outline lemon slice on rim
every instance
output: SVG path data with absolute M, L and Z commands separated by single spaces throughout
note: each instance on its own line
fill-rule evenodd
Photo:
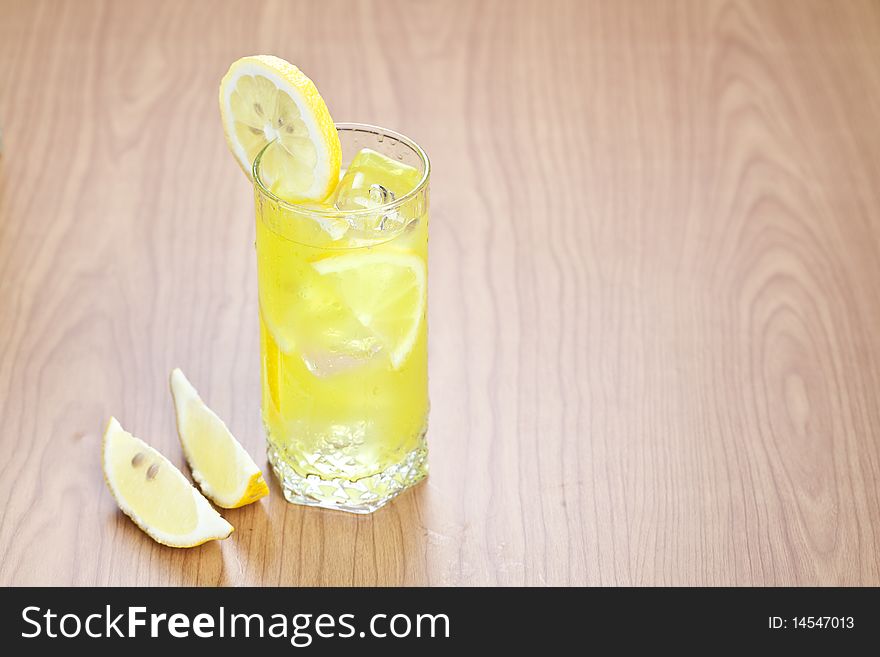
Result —
M 392 366 L 397 370 L 405 362 L 418 337 L 426 306 L 426 276 L 424 261 L 415 254 L 388 250 L 332 256 L 314 262 L 312 266 L 317 272 L 331 281 L 341 299 L 351 310 L 360 323 L 378 337 L 389 352 Z
M 102 463 L 105 479 L 119 507 L 140 528 L 156 541 L 171 547 L 193 547 L 212 540 L 223 539 L 231 534 L 234 528 L 213 509 L 207 499 L 198 492 L 175 466 L 156 450 L 124 430 L 116 419 L 111 417 L 103 437 Z
M 171 387 L 176 413 L 179 438 L 194 479 L 198 482 L 203 493 L 221 507 L 236 508 L 249 504 L 269 494 L 269 490 L 261 471 L 247 452 L 231 433 L 223 422 L 202 400 L 180 369 L 174 369 L 171 374 Z
M 325 102 L 310 79 L 295 66 L 278 57 L 260 55 L 241 58 L 232 64 L 220 83 L 219 104 L 227 143 L 246 174 L 251 177 L 253 161 L 268 143 L 276 142 L 264 155 L 261 164 L 262 178 L 273 193 L 288 201 L 322 201 L 332 192 L 339 179 L 341 148 L 338 134 Z

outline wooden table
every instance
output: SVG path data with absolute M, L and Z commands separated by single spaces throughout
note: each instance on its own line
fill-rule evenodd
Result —
M 412 585 L 879 585 L 880 574 L 880 7 L 877 2 L 652 2 L 239 2 L 145 3 L 0 1 L 0 382 L 0 584 L 117 585 Z M 157 546 L 118 511 L 101 478 L 100 433 L 110 414 L 182 465 L 166 377 L 179 365 L 252 453 L 265 463 L 259 413 L 258 333 L 252 197 L 249 185 L 225 147 L 217 109 L 218 80 L 235 57 L 258 52 L 276 53 L 298 64 L 317 82 L 335 118 L 387 125 L 419 140 L 433 160 L 430 286 L 431 472 L 429 481 L 370 517 L 287 505 L 273 477 L 271 498 L 225 515 L 238 529 L 229 540 L 186 551 Z

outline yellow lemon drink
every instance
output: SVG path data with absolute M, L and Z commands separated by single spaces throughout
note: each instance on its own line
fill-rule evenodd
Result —
M 424 477 L 427 471 L 425 434 L 428 409 L 427 354 L 427 259 L 429 163 L 424 151 L 408 138 L 388 130 L 357 124 L 336 124 L 342 154 L 337 186 L 324 200 L 284 200 L 292 169 L 283 164 L 288 149 L 280 139 L 268 141 L 253 163 L 261 345 L 262 414 L 267 433 L 269 457 L 288 501 L 369 513 Z

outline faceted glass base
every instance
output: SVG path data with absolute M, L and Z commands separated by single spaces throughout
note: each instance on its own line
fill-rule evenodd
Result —
M 269 441 L 267 444 L 268 458 L 281 485 L 285 498 L 292 503 L 314 506 L 362 514 L 371 513 L 382 507 L 403 491 L 421 481 L 427 474 L 427 444 L 423 433 L 417 447 L 410 452 L 397 464 L 377 474 L 354 481 L 343 478 L 326 479 L 315 475 L 302 476 L 284 461 L 281 455 Z

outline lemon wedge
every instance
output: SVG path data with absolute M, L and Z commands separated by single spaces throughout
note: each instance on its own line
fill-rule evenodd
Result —
M 102 460 L 103 470 L 106 482 L 119 507 L 140 528 L 158 542 L 171 547 L 193 547 L 212 540 L 223 539 L 231 534 L 234 528 L 213 509 L 207 499 L 198 492 L 175 466 L 156 450 L 123 429 L 117 420 L 111 417 L 104 434 Z
M 426 274 L 423 260 L 415 254 L 393 250 L 354 253 L 328 257 L 312 263 L 313 268 L 334 285 L 337 293 L 360 323 L 374 334 L 389 352 L 392 366 L 397 370 L 405 362 L 418 337 L 426 306 Z
M 269 494 L 269 490 L 260 469 L 239 442 L 235 439 L 222 420 L 202 401 L 197 392 L 180 369 L 174 369 L 171 374 L 171 387 L 176 413 L 179 438 L 193 476 L 204 494 L 220 507 L 235 508 L 249 504 Z
M 325 103 L 312 81 L 295 66 L 278 57 L 260 55 L 241 58 L 232 64 L 220 83 L 219 104 L 227 143 L 246 174 L 251 177 L 254 159 L 269 143 L 276 142 L 263 156 L 261 167 L 263 181 L 277 196 L 292 202 L 321 201 L 330 195 L 339 180 L 341 149 L 338 133 Z

